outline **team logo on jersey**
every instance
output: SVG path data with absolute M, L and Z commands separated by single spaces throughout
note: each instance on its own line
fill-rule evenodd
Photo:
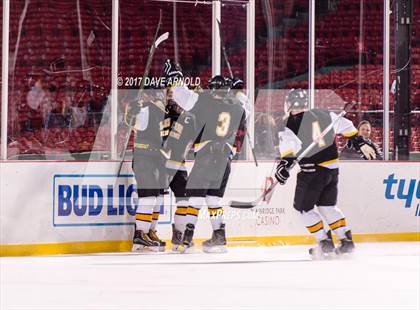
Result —
M 420 180 L 412 179 L 399 179 L 395 177 L 395 174 L 390 174 L 387 178 L 383 180 L 383 184 L 385 184 L 385 190 L 384 195 L 387 200 L 393 200 L 402 201 L 398 205 L 407 208 L 411 208 L 414 204 L 415 212 L 415 216 L 420 216 L 420 205 L 419 201 L 420 197 Z
M 138 203 L 136 183 L 133 175 L 121 175 L 118 178 L 114 175 L 106 175 L 102 174 L 92 175 L 54 175 L 53 180 L 53 226 L 101 226 L 134 225 L 134 217 Z M 171 209 L 170 204 L 166 204 L 168 208 L 161 207 L 161 215 L 158 223 L 170 223 L 171 219 Z

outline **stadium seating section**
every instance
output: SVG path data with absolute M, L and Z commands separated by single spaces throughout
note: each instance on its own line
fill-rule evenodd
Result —
M 26 8 L 24 0 L 12 0 L 10 14 L 10 42 L 9 119 L 10 147 L 15 149 L 16 154 L 33 154 L 69 152 L 78 153 L 93 150 L 109 150 L 110 140 L 110 125 L 101 117 L 111 86 L 112 0 L 80 0 L 80 17 L 74 0 L 32 0 Z M 343 0 L 334 2 L 339 6 L 318 14 L 316 25 L 316 88 L 332 90 L 346 102 L 355 101 L 360 102 L 357 112 L 349 115 L 356 121 L 367 118 L 374 122 L 373 140 L 381 144 L 382 138 L 382 43 L 382 0 L 365 1 L 364 18 L 360 22 L 360 0 Z M 265 88 L 268 83 L 282 83 L 280 89 L 307 87 L 308 55 L 308 28 L 307 17 L 308 8 L 306 0 L 272 1 L 272 7 L 266 8 L 257 0 L 256 27 L 255 77 L 258 88 Z M 160 76 L 165 57 L 173 58 L 176 52 L 186 73 L 192 76 L 198 76 L 206 82 L 211 76 L 211 6 L 202 5 L 198 8 L 190 4 L 177 3 L 177 47 L 172 36 L 157 50 L 150 75 Z M 159 8 L 171 14 L 164 14 L 162 31 L 171 31 L 174 24 L 172 4 L 149 1 L 120 1 L 119 36 L 119 76 L 124 77 L 136 77 L 142 75 L 159 16 Z M 222 12 L 222 31 L 234 74 L 245 78 L 246 42 L 246 9 L 241 5 L 224 5 Z M 32 111 L 27 103 L 27 94 L 37 79 L 43 79 L 45 88 L 50 94 L 52 103 L 47 116 L 40 111 Z M 411 100 L 413 110 L 420 111 L 420 39 L 418 35 L 412 42 L 412 85 Z M 411 151 L 420 152 L 420 114 L 412 114 Z M 77 107 L 89 115 L 76 126 L 71 120 L 70 107 Z M 257 113 L 267 113 L 267 103 L 261 92 L 255 106 Z M 416 5 L 414 15 L 414 33 L 420 33 L 420 5 Z M 283 103 L 272 98 L 269 113 L 282 113 Z M 336 109 L 341 108 L 326 99 L 320 106 Z M 391 65 L 391 82 L 395 77 L 395 66 Z M 274 31 L 266 31 L 269 23 L 275 24 Z M 83 30 L 82 41 L 79 31 L 79 24 Z M 363 42 L 358 42 L 361 34 L 364 38 Z M 121 129 L 120 139 L 125 135 Z M 264 14 L 268 9 L 272 15 Z M 391 110 L 394 104 L 391 96 Z M 269 75 L 269 62 L 272 66 Z

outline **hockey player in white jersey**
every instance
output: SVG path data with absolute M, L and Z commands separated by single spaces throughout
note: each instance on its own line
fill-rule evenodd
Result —
M 320 139 L 321 132 L 338 117 L 335 113 L 319 109 L 309 109 L 307 91 L 300 89 L 293 89 L 288 93 L 285 103 L 285 113 L 289 114 L 279 134 L 280 161 L 277 167 L 275 177 L 283 186 L 289 177 L 288 169 L 299 155 L 305 149 L 314 141 L 318 141 L 317 146 L 304 158 L 299 163 L 301 170 L 297 176 L 297 182 L 294 199 L 294 207 L 301 215 L 302 221 L 310 233 L 315 237 L 319 246 L 310 250 L 310 254 L 315 257 L 326 256 L 334 252 L 339 253 L 349 253 L 353 251 L 354 245 L 352 235 L 344 214 L 337 206 L 338 186 L 338 153 L 334 135 L 339 134 L 352 140 L 353 144 L 366 160 L 375 159 L 375 151 L 361 139 L 357 136 L 357 130 L 349 119 L 343 118 L 337 121 L 333 129 Z M 332 239 L 331 230 L 335 233 L 339 241 L 339 245 L 336 249 Z M 330 230 L 324 227 L 322 217 L 328 225 Z

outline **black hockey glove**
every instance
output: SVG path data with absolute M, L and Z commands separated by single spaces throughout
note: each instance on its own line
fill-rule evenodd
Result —
M 288 161 L 286 160 L 281 160 L 277 166 L 276 170 L 275 177 L 279 183 L 279 184 L 284 185 L 289 177 L 290 177 L 290 175 L 288 171 Z
M 350 138 L 351 143 L 350 141 L 348 144 L 352 143 L 351 144 L 351 145 L 365 160 L 369 160 L 376 159 L 376 152 L 370 140 L 369 140 L 357 135 Z

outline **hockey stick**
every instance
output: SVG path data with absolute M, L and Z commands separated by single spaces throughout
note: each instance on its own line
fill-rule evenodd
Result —
M 154 37 L 153 42 L 151 46 L 143 76 L 141 80 L 140 85 L 138 97 L 138 101 L 140 102 L 142 97 L 145 85 L 145 81 L 148 76 L 152 62 L 155 50 L 159 45 L 169 37 L 169 33 L 167 32 L 158 37 L 158 35 L 162 22 L 162 10 L 160 10 L 159 22 L 158 23 Z M 125 138 L 124 145 L 117 173 L 117 177 L 119 177 L 123 164 L 131 134 L 132 128 L 134 126 L 135 116 L 132 116 L 128 125 L 129 126 L 127 134 Z
M 221 40 L 222 49 L 224 57 L 229 73 L 230 77 L 233 79 L 234 77 L 233 72 L 231 68 L 230 62 L 229 62 L 227 54 L 226 49 L 224 42 L 224 38 L 221 31 L 221 24 L 219 20 L 217 20 L 218 27 L 219 31 L 220 40 Z M 258 167 L 258 162 L 256 156 L 254 147 L 253 147 L 251 142 L 251 138 L 249 134 L 248 130 L 245 130 L 250 146 L 254 161 L 256 166 Z
M 246 209 L 254 208 L 257 205 L 262 201 L 266 201 L 269 202 L 273 193 L 274 188 L 278 185 L 278 181 L 276 180 L 269 186 L 263 192 L 258 198 L 253 201 L 249 202 L 234 201 L 230 201 L 229 206 L 233 208 Z M 336 119 L 327 126 L 316 139 L 314 139 L 310 145 L 302 152 L 287 170 L 289 171 L 303 159 L 319 142 L 338 122 L 347 112 L 347 109 L 341 112 Z

